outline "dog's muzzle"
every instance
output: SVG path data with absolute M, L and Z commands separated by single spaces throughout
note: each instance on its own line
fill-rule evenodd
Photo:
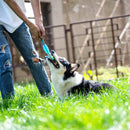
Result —
M 53 51 L 51 51 L 51 55 L 53 56 L 53 60 L 48 57 L 47 56 L 48 59 L 57 69 L 61 67 L 60 66 L 57 60 L 59 59 L 56 59 L 56 57 L 54 55 L 55 52 Z

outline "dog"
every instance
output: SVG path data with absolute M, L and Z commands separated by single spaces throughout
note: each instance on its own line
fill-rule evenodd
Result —
M 55 89 L 56 93 L 60 99 L 63 99 L 71 94 L 77 94 L 81 93 L 82 94 L 86 94 L 86 95 L 90 92 L 100 93 L 101 91 L 102 90 L 107 88 L 108 89 L 117 89 L 112 85 L 107 83 L 103 83 L 97 82 L 90 80 L 85 80 L 83 76 L 77 72 L 77 69 L 81 66 L 78 64 L 73 64 L 66 60 L 65 58 L 61 57 L 58 56 L 55 51 L 51 51 L 51 55 L 52 55 L 54 59 L 53 60 L 48 57 L 46 57 L 47 63 L 50 69 L 51 73 L 51 78 L 54 89 Z

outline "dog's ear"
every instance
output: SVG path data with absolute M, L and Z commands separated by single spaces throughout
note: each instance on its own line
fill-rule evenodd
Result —
M 67 69 L 64 74 L 63 80 L 64 79 L 65 80 L 69 78 L 70 77 L 74 77 L 74 72 L 78 69 L 80 65 L 78 64 L 68 64 Z
M 71 73 L 72 73 L 76 71 L 77 71 L 77 70 L 80 66 L 80 64 L 71 64 L 70 74 Z

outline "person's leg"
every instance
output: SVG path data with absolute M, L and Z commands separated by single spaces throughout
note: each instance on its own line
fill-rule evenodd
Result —
M 3 26 L 1 24 L 0 27 L 0 86 L 1 94 L 3 99 L 9 98 L 14 95 L 13 79 L 12 78 L 12 59 L 10 49 L 8 43 L 8 41 L 5 35 Z
M 45 69 L 44 70 L 43 62 L 39 63 L 41 62 L 34 62 L 35 59 L 39 58 L 38 54 L 37 53 L 33 44 L 33 42 L 27 26 L 23 23 L 14 33 L 10 34 L 11 37 L 15 43 L 17 47 L 21 53 L 29 67 L 33 76 L 40 93 L 44 96 L 45 95 L 49 95 L 47 94 L 51 93 L 51 88 L 50 83 L 47 76 Z

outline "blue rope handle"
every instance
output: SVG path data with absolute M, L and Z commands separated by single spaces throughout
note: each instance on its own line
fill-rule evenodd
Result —
M 43 43 L 43 48 L 45 52 L 52 61 L 54 59 L 52 55 L 51 55 L 48 47 L 45 43 L 43 39 L 41 37 L 42 45 Z

